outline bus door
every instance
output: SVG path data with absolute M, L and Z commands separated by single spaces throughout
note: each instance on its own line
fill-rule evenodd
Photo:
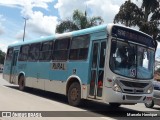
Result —
M 15 83 L 16 79 L 17 67 L 17 61 L 19 50 L 15 50 L 13 53 L 13 56 L 11 64 L 10 78 L 10 83 Z
M 105 61 L 106 47 L 106 41 L 102 40 L 101 41 L 97 41 L 93 42 L 92 53 L 92 55 L 91 60 L 92 60 L 91 64 L 91 68 L 90 83 L 89 97 L 92 98 L 98 99 L 102 99 L 103 84 L 104 68 Z

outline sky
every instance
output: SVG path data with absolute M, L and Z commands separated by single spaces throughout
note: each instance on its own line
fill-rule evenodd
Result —
M 59 22 L 59 21 L 67 18 L 71 18 L 72 14 L 75 9 L 79 9 L 79 10 L 83 11 L 87 10 L 88 16 L 92 17 L 93 16 L 98 16 L 100 15 L 103 19 L 105 24 L 109 23 L 113 23 L 114 16 L 118 13 L 120 6 L 127 0 L 0 0 L 0 49 L 5 52 L 6 52 L 8 44 L 16 43 L 22 41 L 23 41 L 24 22 L 26 18 L 26 30 L 25 41 L 34 39 L 46 36 L 55 34 L 55 30 L 56 26 Z M 141 5 L 141 0 L 131 0 L 139 6 Z M 156 57 L 160 56 L 158 53 L 160 53 L 160 52 L 157 52 Z M 158 45 L 158 51 L 160 51 L 160 45 Z

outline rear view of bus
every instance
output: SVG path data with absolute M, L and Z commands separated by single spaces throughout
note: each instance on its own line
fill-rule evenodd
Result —
M 104 81 L 106 81 L 104 86 L 106 94 L 106 101 L 113 105 L 117 106 L 124 103 L 125 104 L 131 104 L 144 102 L 153 100 L 152 99 L 153 91 L 153 87 L 152 83 L 154 67 L 154 60 L 155 56 L 156 42 L 149 36 L 141 32 L 137 31 L 131 29 L 118 26 L 111 26 L 111 29 L 110 33 L 111 37 L 109 39 L 110 43 L 110 53 L 109 58 L 105 61 L 108 61 L 109 65 L 106 65 L 105 73 L 106 73 Z

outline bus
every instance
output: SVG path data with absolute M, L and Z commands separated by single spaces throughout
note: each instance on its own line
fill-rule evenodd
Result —
M 30 40 L 23 42 L 10 45 L 8 47 L 7 53 L 4 66 L 3 77 L 6 80 L 10 83 L 18 85 L 20 90 L 23 91 L 27 87 L 29 87 L 66 95 L 70 105 L 75 106 L 80 104 L 82 100 L 91 100 L 108 104 L 112 106 L 117 107 L 123 104 L 130 104 L 143 103 L 151 101 L 153 96 L 153 78 L 155 55 L 157 44 L 152 38 L 152 37 L 142 32 L 130 28 L 115 24 L 105 24 L 81 30 L 60 34 L 45 37 L 34 40 Z

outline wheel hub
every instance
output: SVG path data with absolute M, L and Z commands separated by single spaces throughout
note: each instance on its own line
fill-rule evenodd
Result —
M 78 92 L 77 88 L 73 88 L 71 92 L 71 98 L 74 102 L 78 97 Z

